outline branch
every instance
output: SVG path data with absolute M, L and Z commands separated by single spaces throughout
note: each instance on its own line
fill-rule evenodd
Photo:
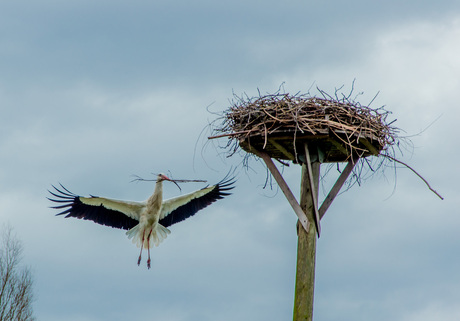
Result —
M 213 139 L 225 137 L 229 137 L 238 135 L 248 133 L 252 130 L 242 130 L 244 131 L 240 131 L 231 133 L 227 133 L 219 135 L 213 136 L 209 136 L 208 139 Z
M 407 164 L 391 156 L 387 155 L 383 155 L 381 156 L 386 157 L 393 161 L 403 165 L 405 166 L 418 176 L 427 186 L 428 188 L 442 200 L 444 200 L 444 198 L 435 190 L 431 187 L 427 180 L 422 177 L 418 172 Z

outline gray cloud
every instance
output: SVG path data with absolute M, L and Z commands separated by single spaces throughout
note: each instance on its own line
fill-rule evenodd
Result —
M 446 199 L 442 203 L 408 170 L 398 168 L 396 179 L 390 169 L 339 196 L 323 220 L 323 236 L 318 240 L 315 318 L 323 320 L 427 320 L 439 317 L 448 321 L 458 317 L 458 261 L 457 174 L 449 162 L 455 158 L 456 96 L 460 66 L 457 59 L 459 26 L 457 2 L 387 2 L 378 4 L 363 2 L 234 2 L 223 7 L 213 2 L 68 2 L 42 1 L 25 6 L 11 2 L 0 4 L 0 177 L 0 221 L 10 221 L 25 243 L 25 258 L 35 270 L 37 295 L 35 309 L 40 320 L 70 320 L 197 320 L 226 319 L 274 320 L 291 318 L 296 256 L 295 217 L 280 192 L 261 189 L 266 175 L 262 164 L 252 163 L 250 172 L 240 172 L 236 193 L 175 228 L 166 241 L 154 250 L 152 271 L 136 265 L 137 251 L 122 232 L 87 222 L 56 217 L 45 198 L 50 184 L 61 182 L 74 192 L 141 201 L 152 192 L 153 185 L 129 183 L 132 174 L 147 176 L 152 172 L 171 170 L 175 177 L 207 179 L 212 184 L 242 160 L 236 156 L 227 160 L 215 143 L 204 146 L 207 133 L 199 134 L 214 117 L 205 110 L 220 111 L 226 107 L 233 93 L 275 91 L 284 80 L 287 92 L 305 91 L 313 84 L 331 92 L 343 83 L 348 91 L 355 77 L 357 92 L 364 91 L 359 101 L 368 102 L 380 91 L 374 106 L 386 105 L 408 135 L 416 134 L 438 119 L 431 127 L 412 138 L 414 149 L 401 157 L 423 174 Z M 299 194 L 299 168 L 292 166 L 283 171 L 295 194 Z M 167 198 L 180 192 L 173 186 L 165 186 Z M 184 186 L 184 193 L 202 186 Z

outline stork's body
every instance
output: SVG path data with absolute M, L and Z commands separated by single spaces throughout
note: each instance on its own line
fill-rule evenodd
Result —
M 162 226 L 159 222 L 163 199 L 163 186 L 162 182 L 165 180 L 170 180 L 164 174 L 159 174 L 157 179 L 154 192 L 146 202 L 144 210 L 140 213 L 138 225 L 131 229 L 126 233 L 128 237 L 133 239 L 133 242 L 137 244 L 141 248 L 138 260 L 138 265 L 140 265 L 143 247 L 148 250 L 148 256 L 147 265 L 149 269 L 151 263 L 150 254 L 150 249 L 154 244 L 157 246 L 165 239 L 170 232 L 167 228 Z
M 219 183 L 188 194 L 163 201 L 163 188 L 162 184 L 165 179 L 176 183 L 163 174 L 157 176 L 154 193 L 144 202 L 124 201 L 92 196 L 88 197 L 83 197 L 73 194 L 61 185 L 63 191 L 53 186 L 56 192 L 50 192 L 56 199 L 49 199 L 54 202 L 63 203 L 62 205 L 52 207 L 65 210 L 57 215 L 67 214 L 66 217 L 75 217 L 93 221 L 100 224 L 128 230 L 126 233 L 131 240 L 141 248 L 138 263 L 140 265 L 142 251 L 145 247 L 148 251 L 148 258 L 147 265 L 150 269 L 150 248 L 154 245 L 158 246 L 171 232 L 167 227 L 186 219 L 215 201 L 229 195 L 228 191 L 232 189 L 233 179 L 225 178 Z

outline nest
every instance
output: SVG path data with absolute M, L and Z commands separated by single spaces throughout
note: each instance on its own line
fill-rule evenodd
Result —
M 241 148 L 247 152 L 256 153 L 263 150 L 273 158 L 279 160 L 288 160 L 296 163 L 304 161 L 304 144 L 308 142 L 309 150 L 317 150 L 318 162 L 341 162 L 348 161 L 351 157 L 360 158 L 372 155 L 379 155 L 382 151 L 395 144 L 397 129 L 386 121 L 389 113 L 382 108 L 373 109 L 350 100 L 347 96 L 341 99 L 311 97 L 307 95 L 277 94 L 246 98 L 235 97 L 230 108 L 223 114 L 221 126 L 214 129 L 214 136 L 209 138 L 228 137 L 229 141 L 226 147 L 232 155 Z
M 229 157 L 242 149 L 247 152 L 243 162 L 247 167 L 249 155 L 258 155 L 263 151 L 284 165 L 290 165 L 283 160 L 301 163 L 306 162 L 306 150 L 310 155 L 310 161 L 316 161 L 321 163 L 356 162 L 348 187 L 365 179 L 365 167 L 371 172 L 371 176 L 388 161 L 396 168 L 397 164 L 402 165 L 415 173 L 439 199 L 444 199 L 419 173 L 407 164 L 395 158 L 395 150 L 400 148 L 401 137 L 396 136 L 400 130 L 392 125 L 396 120 L 388 122 L 387 118 L 390 113 L 382 107 L 375 109 L 363 105 L 350 98 L 351 94 L 340 98 L 336 89 L 335 98 L 318 89 L 323 97 L 314 97 L 309 94 L 299 95 L 291 95 L 287 93 L 278 93 L 251 98 L 235 96 L 231 106 L 216 120 L 212 123 L 212 135 L 209 139 L 228 137 L 227 143 L 223 148 L 227 150 Z M 366 156 L 377 156 L 377 165 L 373 165 Z

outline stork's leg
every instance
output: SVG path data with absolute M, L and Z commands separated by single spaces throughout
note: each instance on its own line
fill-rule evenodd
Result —
M 149 241 L 150 243 L 150 238 L 152 231 L 152 229 L 148 235 L 147 241 L 148 249 L 148 255 L 147 266 L 149 270 L 151 266 L 150 251 L 150 246 Z
M 138 266 L 140 265 L 142 252 L 144 244 L 144 242 L 145 230 L 144 230 L 142 238 L 141 247 L 139 256 L 138 261 Z

